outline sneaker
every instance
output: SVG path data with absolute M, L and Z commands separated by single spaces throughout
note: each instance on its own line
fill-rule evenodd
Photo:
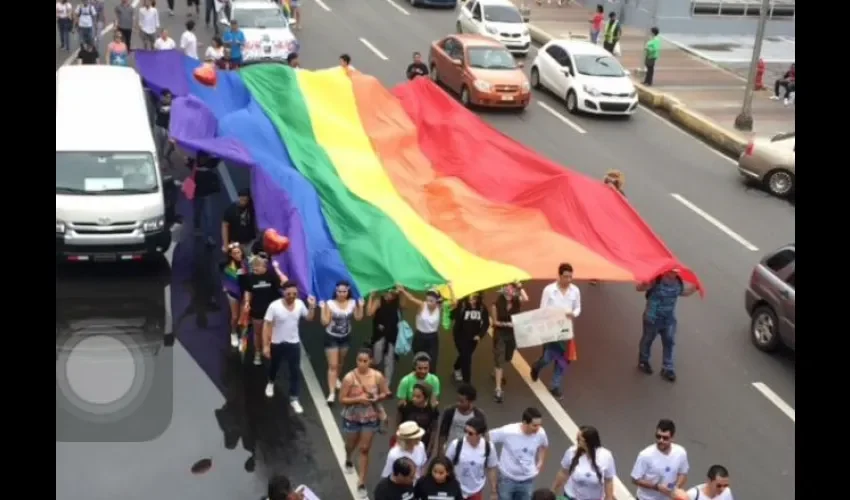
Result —
M 504 391 L 502 390 L 496 390 L 494 395 L 494 399 L 496 403 L 502 403 L 504 400 Z
M 660 373 L 661 377 L 665 380 L 669 382 L 675 382 L 676 380 L 676 375 L 674 371 L 672 370 L 666 369 L 662 369 Z
M 335 391 L 332 391 L 327 398 L 326 402 L 330 405 L 334 404 L 335 400 Z
M 781 98 L 777 95 L 774 95 L 770 97 L 770 99 L 775 101 L 780 99 Z
M 262 364 L 261 354 L 259 352 L 255 352 L 253 360 L 253 364 L 256 366 L 261 366 Z
M 297 399 L 293 399 L 290 401 L 290 405 L 294 412 L 299 415 L 303 414 L 304 410 L 300 403 Z
M 169 10 L 168 13 L 169 17 L 173 17 L 175 15 L 173 10 Z
M 355 473 L 355 469 L 352 461 L 350 460 L 346 460 L 344 464 L 346 474 L 353 474 Z
M 548 392 L 557 400 L 561 400 L 563 397 L 563 395 L 559 388 L 553 388 Z
M 274 385 L 272 382 L 268 382 L 265 388 L 265 393 L 266 397 L 271 398 L 274 396 Z
M 236 332 L 232 332 L 230 337 L 231 347 L 234 348 L 238 348 L 239 346 L 239 336 Z
M 787 98 L 786 97 L 783 101 L 783 103 L 786 107 L 787 106 L 790 104 L 790 100 Z
M 639 362 L 638 366 L 638 370 L 648 375 L 652 374 L 653 370 L 651 366 L 648 362 Z
M 454 373 L 454 380 L 457 382 L 461 382 L 463 381 L 462 374 L 460 370 L 455 370 Z
M 360 499 L 364 499 L 364 500 L 368 498 L 368 492 L 365 486 L 366 485 L 360 484 L 357 488 L 357 497 Z
M 533 382 L 537 382 L 539 379 L 539 369 L 535 366 L 533 366 L 530 371 L 530 377 Z
M 340 379 L 337 379 L 335 384 L 335 388 L 336 390 L 340 390 L 342 386 L 341 381 Z

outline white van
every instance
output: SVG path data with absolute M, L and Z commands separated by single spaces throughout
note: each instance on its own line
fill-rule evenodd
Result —
M 132 68 L 112 66 L 84 65 L 61 67 L 56 74 L 56 248 L 57 258 L 72 261 L 90 261 L 139 260 L 147 255 L 165 252 L 171 244 L 171 232 L 166 220 L 165 187 L 160 173 L 156 143 L 153 136 L 151 114 L 148 101 L 139 76 Z

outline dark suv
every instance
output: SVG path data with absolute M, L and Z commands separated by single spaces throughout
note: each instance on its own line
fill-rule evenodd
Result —
M 765 256 L 753 271 L 745 297 L 746 308 L 751 318 L 750 335 L 755 347 L 767 352 L 774 351 L 782 344 L 795 351 L 795 244 L 789 244 Z

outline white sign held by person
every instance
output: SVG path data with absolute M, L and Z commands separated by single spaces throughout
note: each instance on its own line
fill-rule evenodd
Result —
M 548 307 L 511 315 L 517 347 L 522 348 L 540 345 L 550 342 L 570 340 L 573 338 L 573 327 L 572 320 L 566 317 L 566 309 L 554 307 Z

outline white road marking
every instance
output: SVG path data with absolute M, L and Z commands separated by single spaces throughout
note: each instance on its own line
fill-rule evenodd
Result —
M 377 48 L 374 45 L 364 38 L 359 38 L 359 41 L 363 44 L 369 49 L 379 58 L 385 62 L 390 59 L 385 55 Z
M 755 382 L 751 385 L 762 394 L 767 399 L 772 403 L 783 413 L 795 423 L 795 409 L 788 405 L 784 400 L 765 384 L 761 382 Z
M 696 142 L 716 156 L 736 166 L 738 164 L 736 160 L 715 149 L 701 141 L 695 138 L 680 128 L 675 124 L 654 112 L 641 104 L 640 108 L 644 113 L 651 116 L 662 123 L 666 126 L 673 129 L 679 133 L 687 137 L 691 140 Z
M 760 249 L 754 245 L 714 217 L 703 210 L 679 194 L 673 193 L 670 195 L 679 202 L 704 219 L 713 225 L 722 232 L 740 244 L 747 249 L 753 252 L 757 252 Z
M 408 16 L 411 14 L 405 9 L 399 5 L 393 0 L 386 0 L 390 5 L 402 14 Z
M 580 134 L 586 134 L 586 131 L 581 127 L 544 102 L 538 100 L 537 103 L 540 107 L 552 115 L 559 120 L 573 129 Z
M 79 52 L 79 48 L 73 51 L 69 56 L 62 64 L 61 66 L 66 66 L 72 64 L 77 58 Z M 103 37 L 115 29 L 115 23 L 111 23 L 103 28 L 99 34 L 99 38 Z M 133 0 L 132 5 L 133 8 L 136 8 L 140 2 L 140 0 Z
M 321 8 L 327 12 L 331 12 L 331 8 L 322 0 L 315 0 L 316 4 Z

